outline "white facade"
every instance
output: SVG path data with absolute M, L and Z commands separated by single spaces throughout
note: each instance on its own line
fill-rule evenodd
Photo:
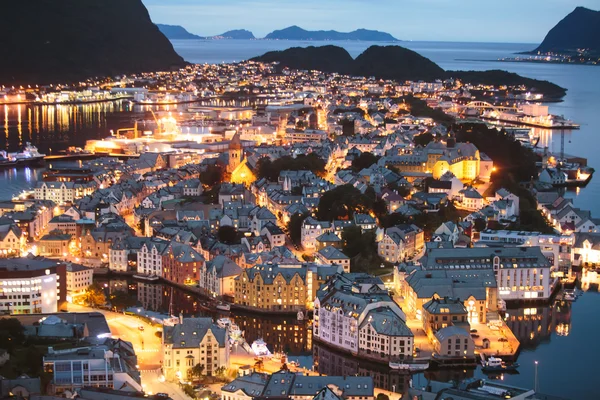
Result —
M 71 295 L 82 294 L 93 282 L 93 269 L 82 266 L 76 265 L 69 265 L 66 267 L 67 287 L 67 293 Z
M 167 244 L 150 242 L 143 245 L 138 252 L 137 263 L 137 272 L 141 274 L 147 275 L 162 276 L 163 269 L 162 268 L 162 256 L 167 247 Z
M 16 278 L 0 277 L 0 310 L 10 310 L 10 314 L 54 313 L 58 311 L 57 307 L 58 293 L 58 275 L 48 270 L 41 269 L 38 276 L 26 278 L 22 277 Z

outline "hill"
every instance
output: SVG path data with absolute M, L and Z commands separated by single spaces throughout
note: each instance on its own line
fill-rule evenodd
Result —
M 73 81 L 95 76 L 117 75 L 145 71 L 156 71 L 182 67 L 186 63 L 174 50 L 170 42 L 152 22 L 147 10 L 140 0 L 64 0 L 58 1 L 46 0 L 0 1 L 0 14 L 5 16 L 0 27 L 0 35 L 3 39 L 3 56 L 0 65 L 0 84 L 30 83 L 44 83 Z
M 540 52 L 544 53 L 551 52 L 567 54 L 577 53 L 577 49 L 587 49 L 590 54 L 600 54 L 600 11 L 595 11 L 582 7 L 578 7 L 569 14 L 550 30 L 541 44 L 534 52 Z
M 384 79 L 392 79 L 400 81 L 411 80 L 433 80 L 441 78 L 445 75 L 445 71 L 435 63 L 428 59 L 413 51 L 400 46 L 371 46 L 358 56 L 354 62 L 353 69 L 353 74 L 363 76 L 374 76 Z
M 190 39 L 203 39 L 203 37 L 193 34 L 187 31 L 184 27 L 177 25 L 155 24 L 159 29 L 169 40 Z
M 252 32 L 244 29 L 239 29 L 235 30 L 231 30 L 217 36 L 222 38 L 231 39 L 244 39 L 248 40 L 251 39 L 255 39 L 255 37 Z
M 330 73 L 338 72 L 344 74 L 352 74 L 352 68 L 354 60 L 346 50 L 340 47 L 331 45 L 317 47 L 311 46 L 305 48 L 297 47 L 291 48 L 281 51 L 274 51 L 268 52 L 261 56 L 253 58 L 252 60 L 268 63 L 279 62 L 281 67 L 287 67 L 300 70 L 317 70 Z
M 566 93 L 566 89 L 547 81 L 542 81 L 499 70 L 483 71 L 446 71 L 430 60 L 411 50 L 398 46 L 372 46 L 367 49 L 354 60 L 345 49 L 337 46 L 330 45 L 321 47 L 291 48 L 286 50 L 269 52 L 251 60 L 270 63 L 279 61 L 279 68 L 287 67 L 292 69 L 307 70 L 318 70 L 329 73 L 335 72 L 348 75 L 371 76 L 382 79 L 392 79 L 400 82 L 408 80 L 423 80 L 432 81 L 438 79 L 456 78 L 469 83 L 480 84 L 507 85 L 511 86 L 524 85 L 531 91 L 541 93 L 550 98 L 562 98 Z
M 360 29 L 350 32 L 340 32 L 333 30 L 325 31 L 321 30 L 317 31 L 309 31 L 296 26 L 292 26 L 287 28 L 273 31 L 266 36 L 265 39 L 284 40 L 313 40 L 317 41 L 332 40 L 346 40 L 369 41 L 399 41 L 388 33 L 372 30 Z

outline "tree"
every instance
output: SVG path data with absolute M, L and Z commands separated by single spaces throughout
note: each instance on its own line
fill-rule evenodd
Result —
M 205 369 L 205 365 L 199 363 L 195 365 L 189 370 L 190 375 L 193 377 L 199 378 L 202 377 Z
M 304 221 L 308 216 L 308 214 L 300 214 L 298 213 L 291 216 L 290 220 L 287 226 L 291 241 L 296 245 L 300 245 L 301 241 L 301 229 Z
M 352 162 L 351 168 L 355 172 L 360 172 L 362 169 L 367 168 L 378 162 L 381 157 L 375 155 L 369 152 L 362 152 L 359 157 L 355 158 Z
M 376 400 L 390 400 L 388 396 L 387 395 L 383 393 L 379 393 L 376 397 Z
M 487 223 L 485 219 L 481 218 L 478 218 L 473 221 L 473 227 L 475 231 L 480 232 L 486 229 L 487 225 Z
M 24 328 L 18 319 L 14 318 L 2 318 L 0 321 L 0 348 L 8 350 L 11 354 L 14 347 L 23 343 L 25 339 Z
M 262 359 L 259 359 L 254 365 L 254 369 L 257 371 L 262 371 L 264 366 L 264 363 Z
M 91 307 L 95 307 L 104 306 L 106 303 L 106 298 L 102 286 L 95 281 L 92 285 L 88 286 L 86 295 L 85 296 L 86 303 Z
M 285 156 L 272 161 L 269 157 L 264 157 L 258 160 L 257 165 L 257 177 L 260 179 L 265 178 L 272 182 L 277 181 L 282 170 L 292 170 L 297 171 L 304 170 L 311 171 L 319 176 L 324 176 L 326 172 L 325 171 L 326 162 L 315 153 L 310 153 L 307 155 L 300 155 L 296 157 L 289 156 Z
M 205 171 L 200 173 L 200 180 L 202 184 L 212 187 L 223 182 L 223 176 L 224 178 L 223 170 L 220 166 L 216 165 L 208 165 Z
M 220 377 L 223 377 L 225 375 L 226 369 L 224 366 L 220 366 L 215 370 L 215 374 Z
M 112 307 L 116 308 L 118 310 L 123 310 L 135 306 L 137 302 L 136 298 L 130 295 L 127 291 L 123 290 L 119 290 L 114 292 L 109 296 L 110 302 Z
M 369 212 L 372 206 L 373 200 L 363 194 L 356 188 L 349 184 L 338 186 L 324 193 L 319 202 L 317 213 L 317 218 L 320 220 L 330 221 L 338 219 L 348 219 L 352 218 L 355 212 L 364 213 Z
M 430 132 L 426 132 L 415 136 L 413 140 L 416 146 L 420 146 L 424 147 L 433 140 L 434 136 Z
M 217 236 L 220 242 L 227 244 L 234 244 L 239 242 L 237 229 L 234 227 L 229 225 L 219 226 Z

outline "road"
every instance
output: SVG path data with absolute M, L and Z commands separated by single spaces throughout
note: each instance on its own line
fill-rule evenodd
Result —
M 75 304 L 68 304 L 68 311 L 73 312 L 99 312 L 103 314 L 107 321 L 113 337 L 121 339 L 132 343 L 138 358 L 139 370 L 150 370 L 159 369 L 161 365 L 161 339 L 155 335 L 160 329 L 149 324 L 135 317 L 105 310 L 95 309 L 88 307 Z M 141 327 L 145 328 L 142 330 L 138 329 Z

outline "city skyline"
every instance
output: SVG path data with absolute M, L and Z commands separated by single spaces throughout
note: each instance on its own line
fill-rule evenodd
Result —
M 294 25 L 310 30 L 336 30 L 346 32 L 361 28 L 385 31 L 400 40 L 529 43 L 540 43 L 550 29 L 576 7 L 581 6 L 593 9 L 598 8 L 598 3 L 590 0 L 560 0 L 520 2 L 516 0 L 507 0 L 500 6 L 465 0 L 459 5 L 446 0 L 405 0 L 401 2 L 390 0 L 379 0 L 377 8 L 364 0 L 332 0 L 325 2 L 310 0 L 304 2 L 263 0 L 229 0 L 224 2 L 215 0 L 172 0 L 167 3 L 161 0 L 143 0 L 150 13 L 153 22 L 183 26 L 192 33 L 202 36 L 217 35 L 232 29 L 249 29 L 260 39 L 272 31 Z M 492 30 L 487 16 L 493 15 Z M 444 23 L 452 20 L 452 25 Z M 390 12 L 382 12 L 383 8 Z

